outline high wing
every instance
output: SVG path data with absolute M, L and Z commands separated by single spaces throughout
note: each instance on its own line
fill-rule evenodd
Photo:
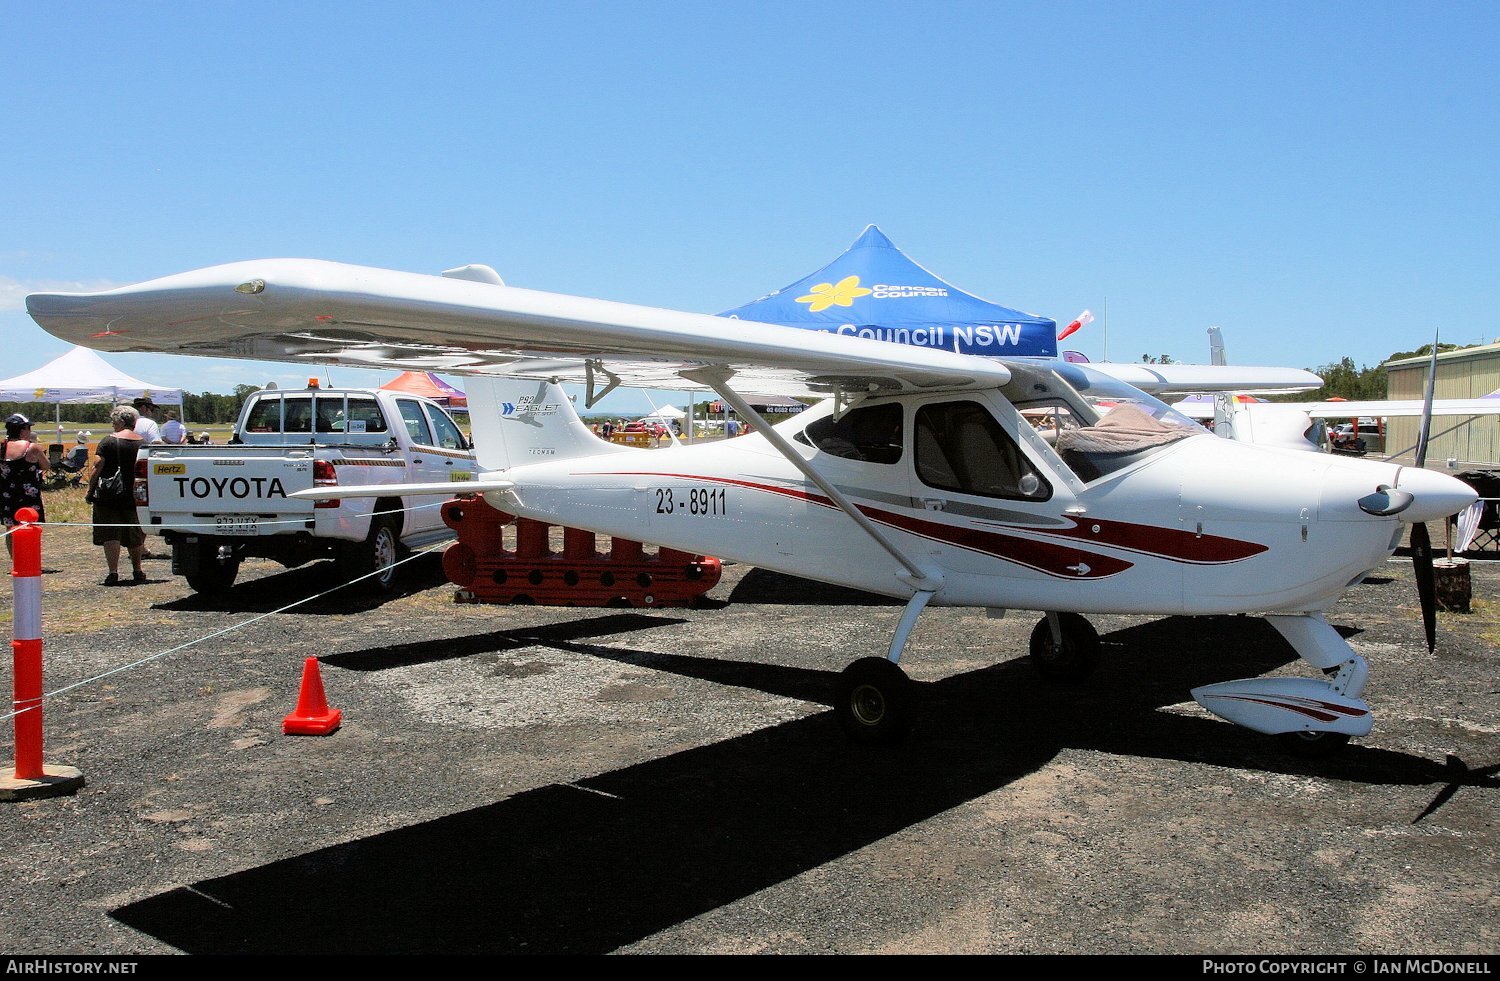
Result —
M 272 259 L 226 264 L 99 293 L 41 293 L 28 296 L 28 311 L 47 331 L 75 343 L 111 352 L 147 352 L 555 379 L 587 385 L 589 405 L 620 383 L 640 388 L 685 389 L 705 387 L 680 373 L 709 365 L 732 368 L 742 391 L 792 396 L 920 389 L 986 387 L 1004 383 L 1010 376 L 1002 361 L 920 347 L 504 286 L 497 278 L 472 277 L 461 270 L 434 276 L 307 259 Z M 1229 366 L 1094 363 L 1087 366 L 1147 392 L 1299 390 L 1322 384 L 1316 376 L 1299 369 Z
M 1088 368 L 1105 373 L 1136 388 L 1154 395 L 1173 393 L 1256 392 L 1292 392 L 1320 387 L 1323 381 L 1316 375 L 1303 369 L 1213 364 L 1207 365 L 1097 362 L 1086 364 Z
M 784 395 L 988 388 L 1008 382 L 1011 374 L 1002 362 L 938 350 L 923 349 L 710 316 L 516 288 L 492 283 L 303 259 L 271 259 L 225 264 L 99 293 L 39 293 L 27 297 L 28 312 L 49 332 L 75 343 L 111 352 L 146 352 L 558 379 L 588 385 L 590 402 L 618 384 L 661 389 L 701 388 L 680 374 L 706 368 L 731 368 L 740 391 Z

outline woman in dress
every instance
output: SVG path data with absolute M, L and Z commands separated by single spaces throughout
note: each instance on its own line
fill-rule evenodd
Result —
M 120 405 L 111 410 L 110 419 L 114 432 L 100 441 L 96 449 L 96 461 L 90 479 L 88 499 L 92 504 L 93 544 L 103 546 L 108 570 L 104 586 L 121 586 L 118 570 L 121 546 L 128 550 L 133 569 L 132 584 L 147 582 L 142 566 L 144 534 L 140 527 L 133 493 L 136 455 L 143 443 L 142 437 L 134 430 L 139 415 L 131 405 Z M 111 497 L 100 490 L 101 483 L 113 477 L 117 473 L 121 473 L 125 490 L 120 497 Z
M 36 510 L 39 522 L 45 520 L 42 496 L 42 474 L 49 469 L 49 461 L 45 448 L 33 439 L 31 421 L 22 414 L 13 414 L 5 420 L 6 436 L 0 443 L 0 521 L 7 529 L 16 523 L 16 512 L 27 506 Z M 8 553 L 13 554 L 13 542 L 7 533 L 5 540 Z

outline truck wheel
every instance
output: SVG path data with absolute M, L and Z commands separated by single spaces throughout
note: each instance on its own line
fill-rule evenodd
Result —
M 359 580 L 357 585 L 367 592 L 379 595 L 389 594 L 396 589 L 399 569 L 395 565 L 399 555 L 400 545 L 398 527 L 388 516 L 373 519 L 365 541 L 351 545 L 341 558 L 340 565 L 346 580 Z
M 213 542 L 203 542 L 198 545 L 198 551 L 195 572 L 186 575 L 187 582 L 192 590 L 197 593 L 210 596 L 222 594 L 230 589 L 236 579 L 240 563 L 239 557 L 219 558 L 220 550 L 218 544 Z

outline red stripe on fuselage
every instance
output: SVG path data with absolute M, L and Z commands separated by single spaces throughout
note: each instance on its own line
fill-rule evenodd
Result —
M 995 527 L 1024 531 L 1028 534 L 1085 541 L 1093 545 L 1119 549 L 1186 564 L 1226 564 L 1240 561 L 1267 551 L 1268 545 L 1213 535 L 1201 535 L 1183 530 L 1105 519 L 1069 519 L 1074 521 L 1072 528 L 1007 525 L 995 522 Z M 991 554 L 1000 554 L 979 544 L 978 538 L 968 543 L 956 540 L 954 536 L 966 537 L 966 529 L 904 516 L 863 505 L 859 509 L 876 520 L 928 537 Z M 726 483 L 783 495 L 828 507 L 838 507 L 826 497 L 792 489 L 731 478 L 652 472 L 628 472 L 617 475 L 668 477 Z M 1069 552 L 1069 556 L 1105 558 L 1097 553 L 1080 550 Z M 1031 541 L 1001 534 L 1004 541 Z M 1131 566 L 1125 563 L 1110 575 Z M 1060 575 L 1054 569 L 1033 566 Z M 979 536 L 996 534 L 974 531 Z
M 912 534 L 1028 567 L 1059 578 L 1074 580 L 1096 580 L 1115 575 L 1132 567 L 1133 563 L 1111 556 L 1072 547 L 1037 541 L 1010 534 L 960 527 L 897 513 L 867 505 L 856 505 L 862 514 L 880 523 Z M 825 496 L 795 489 L 732 478 L 714 476 L 652 472 L 616 472 L 590 475 L 647 476 L 722 483 L 776 494 L 837 510 L 839 505 Z
M 1266 551 L 1268 547 L 1258 543 L 1161 527 L 1109 520 L 1083 518 L 1070 529 L 1044 528 L 1027 528 L 1035 534 L 1075 539 L 1191 564 L 1224 564 L 1239 561 Z

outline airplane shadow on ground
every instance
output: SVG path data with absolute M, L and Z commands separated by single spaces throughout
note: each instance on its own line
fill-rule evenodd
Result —
M 291 603 L 329 591 L 325 595 L 284 611 L 288 613 L 315 615 L 337 615 L 370 611 L 396 599 L 449 583 L 442 571 L 440 554 L 432 554 L 413 559 L 401 566 L 395 590 L 388 594 L 373 594 L 363 589 L 363 582 L 337 588 L 334 563 L 321 560 L 251 580 L 240 581 L 229 590 L 217 595 L 192 594 L 173 601 L 155 604 L 155 609 L 168 610 L 255 613 L 275 611 Z
M 905 601 L 856 589 L 796 577 L 759 568 L 755 568 L 746 574 L 731 592 L 726 605 L 759 604 L 845 606 L 905 606 Z
M 567 642 L 590 637 L 616 635 L 632 631 L 676 625 L 685 621 L 669 617 L 627 613 L 617 613 L 547 625 L 489 632 L 471 636 L 451 638 L 439 644 L 428 640 L 332 654 L 320 658 L 321 663 L 344 669 L 358 671 L 377 671 L 448 660 L 479 654 L 537 646 L 565 646 Z
M 1050 687 L 1021 659 L 918 686 L 923 707 L 911 737 L 899 748 L 876 750 L 850 745 L 829 711 L 599 775 L 577 784 L 548 786 L 444 817 L 183 887 L 116 909 L 116 920 L 191 953 L 602 953 L 619 948 L 846 855 L 1036 772 L 1066 747 L 1379 784 L 1476 784 L 1453 766 L 1391 751 L 1355 747 L 1333 760 L 1311 763 L 1282 756 L 1273 741 L 1218 721 L 1156 710 L 1185 699 L 1187 690 L 1201 683 L 1260 674 L 1291 661 L 1291 652 L 1262 621 L 1239 618 L 1170 618 L 1105 635 L 1106 662 L 1095 683 L 1075 690 Z M 691 676 L 825 703 L 833 672 L 734 662 L 584 644 L 558 635 L 534 642 Z M 316 897 L 315 910 L 292 909 L 289 897 Z

